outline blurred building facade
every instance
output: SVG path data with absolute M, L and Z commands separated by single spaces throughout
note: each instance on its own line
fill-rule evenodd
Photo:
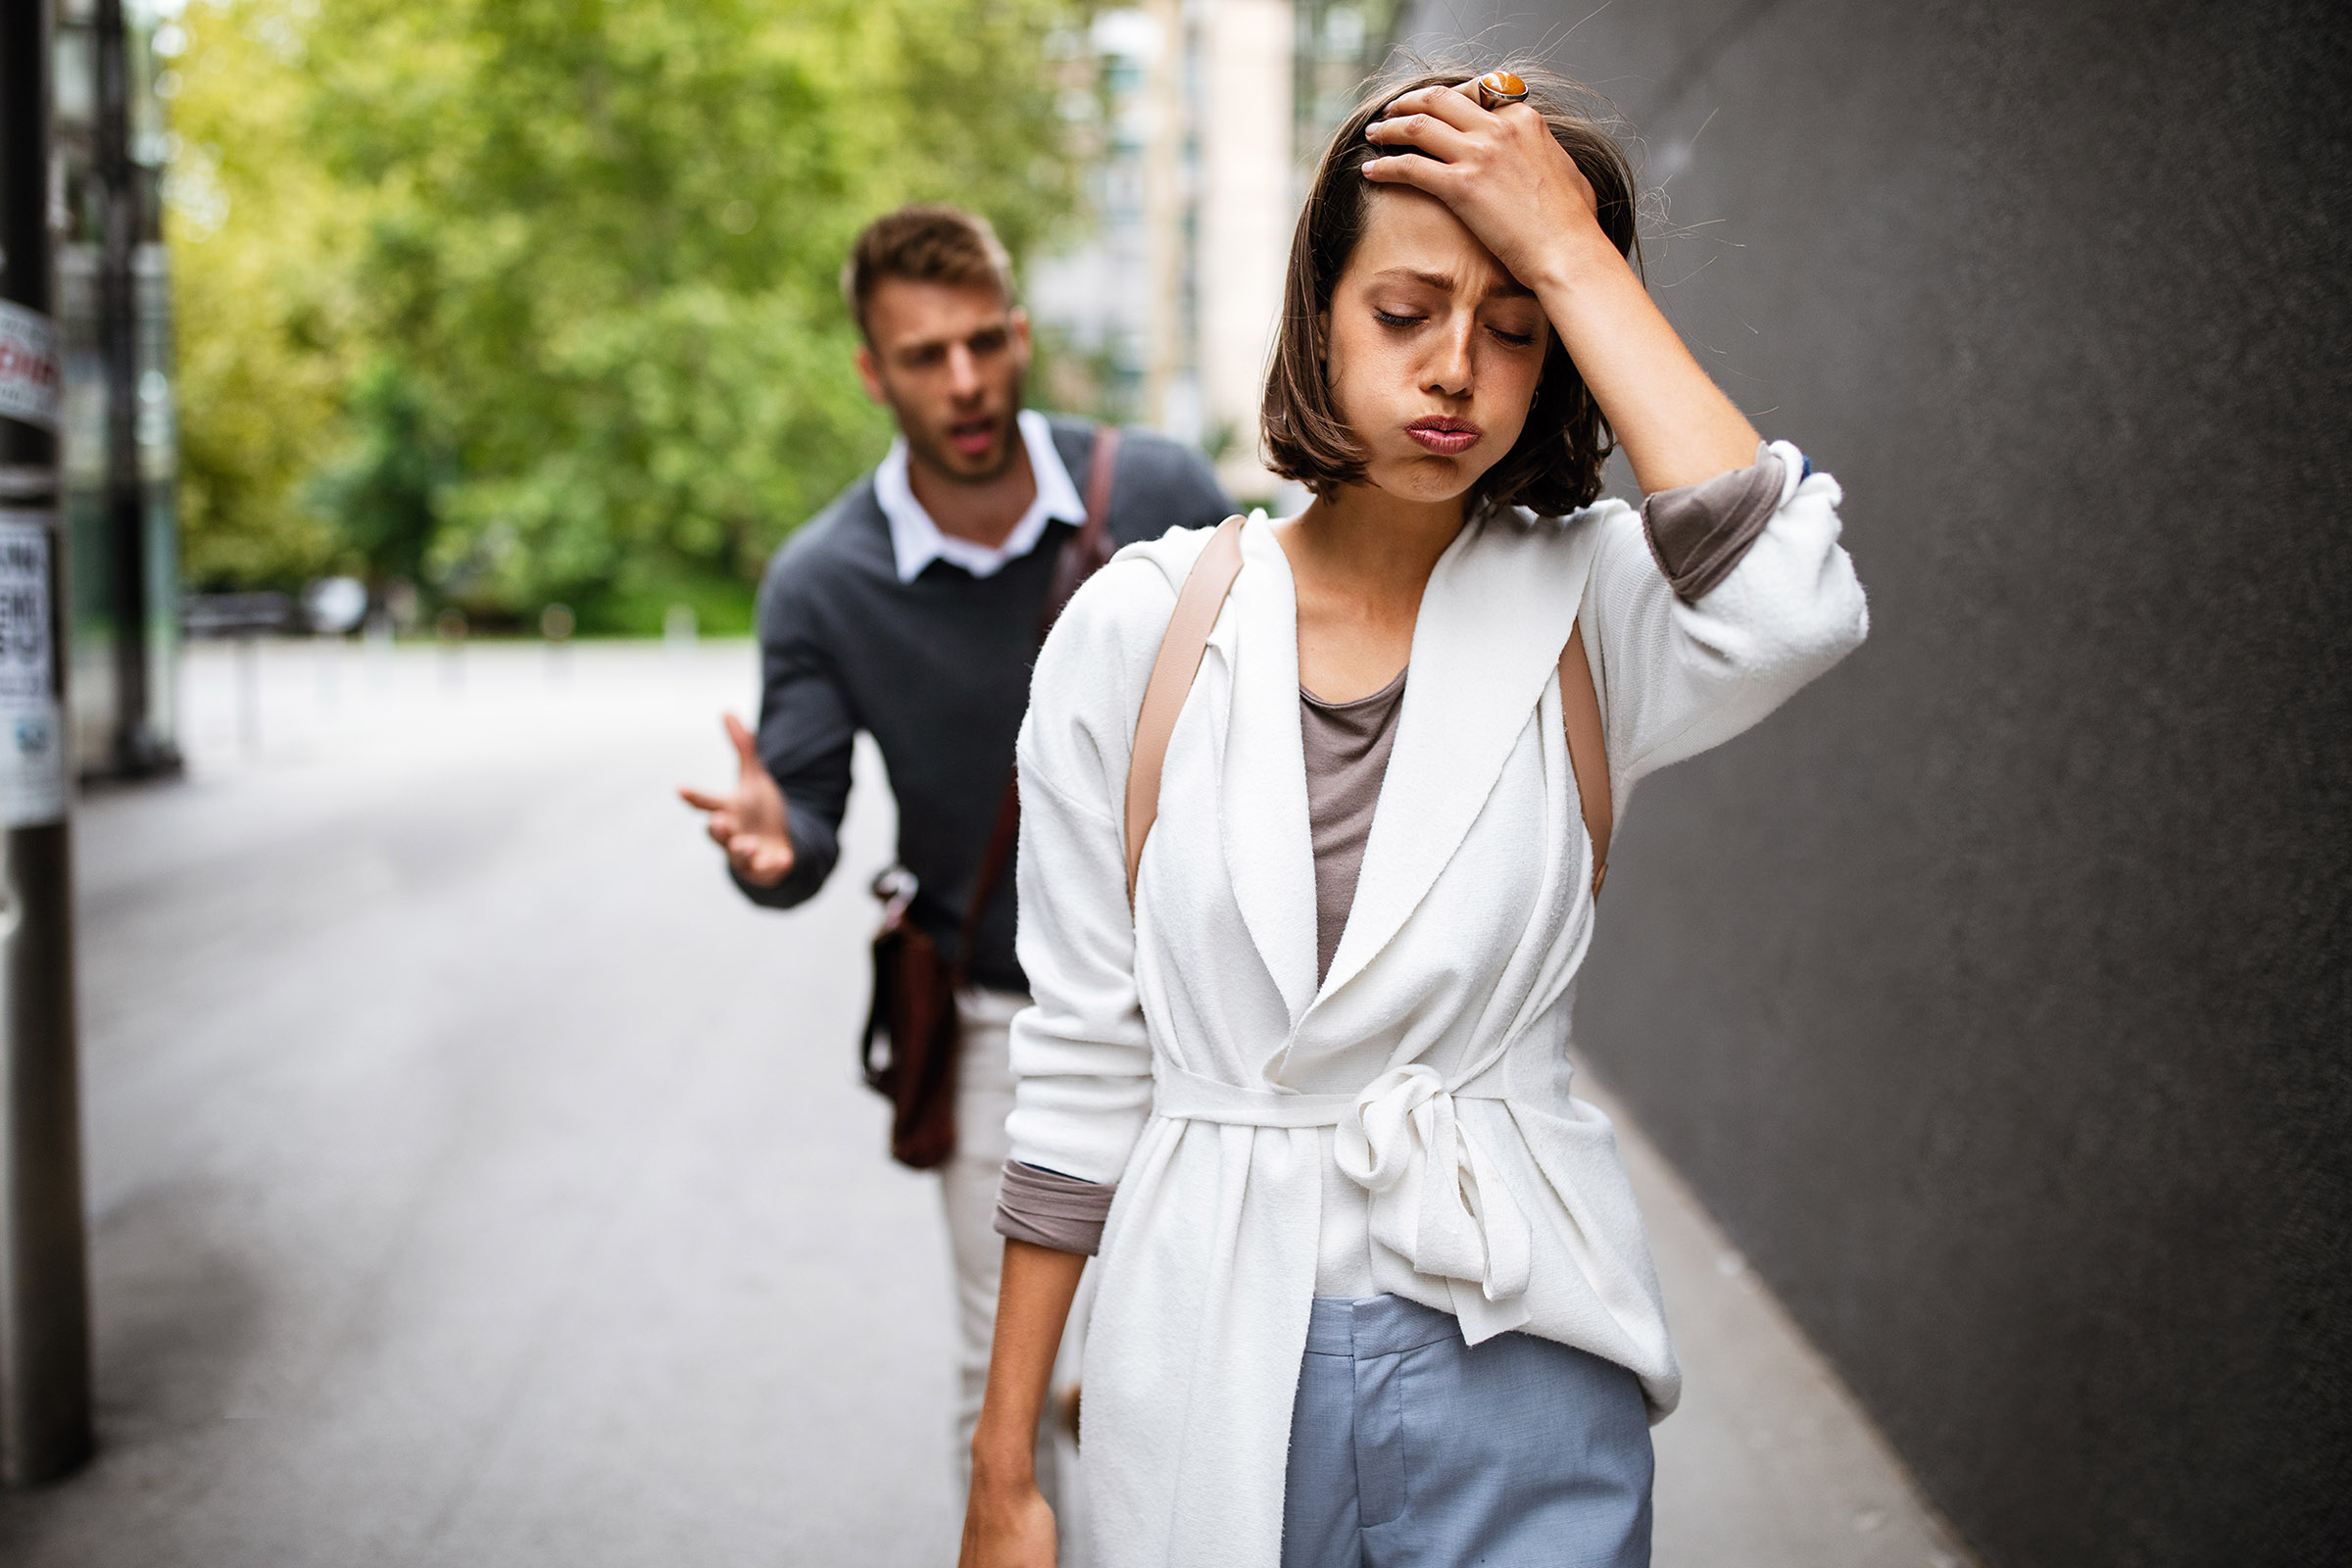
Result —
M 1304 182 L 1325 137 L 1391 48 L 1403 8 L 1388 0 L 1152 0 L 1142 7 L 1102 12 L 1072 54 L 1093 69 L 1076 71 L 1065 113 L 1097 129 L 1089 232 L 1077 246 L 1032 262 L 1028 295 L 1031 310 L 1060 351 L 1065 379 L 1054 394 L 1195 442 L 1210 455 L 1228 491 L 1243 502 L 1274 501 L 1283 487 L 1262 466 L 1257 431 L 1263 377 L 1279 315 L 1285 264 Z
M 56 0 L 52 200 L 65 379 L 61 439 L 73 662 L 68 682 L 77 767 L 84 776 L 144 775 L 177 766 L 178 570 L 172 294 L 168 254 L 162 241 L 160 185 L 171 149 L 161 96 L 171 90 L 170 62 L 180 46 L 179 0 Z

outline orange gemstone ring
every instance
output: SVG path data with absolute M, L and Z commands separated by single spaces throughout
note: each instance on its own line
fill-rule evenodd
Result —
M 1528 86 L 1521 77 L 1507 71 L 1496 70 L 1480 76 L 1476 82 L 1477 97 L 1482 109 L 1494 111 L 1505 106 L 1524 102 L 1528 96 Z

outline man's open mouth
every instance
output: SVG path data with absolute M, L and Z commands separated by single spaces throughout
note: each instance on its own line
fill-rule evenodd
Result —
M 963 457 L 976 459 L 986 457 L 996 444 L 1001 423 L 994 416 L 952 423 L 947 429 L 949 444 Z

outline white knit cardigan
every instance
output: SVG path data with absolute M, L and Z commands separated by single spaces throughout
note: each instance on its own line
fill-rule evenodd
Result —
M 1656 1417 L 1674 1406 L 1680 1386 L 1647 1242 L 1605 1116 L 1571 1094 L 1567 1049 L 1576 974 L 1592 931 L 1591 858 L 1563 734 L 1554 664 L 1580 609 L 1602 704 L 1617 819 L 1640 777 L 1737 735 L 1857 646 L 1868 626 L 1863 594 L 1838 539 L 1838 486 L 1781 444 L 1787 474 L 1779 510 L 1737 568 L 1694 606 L 1677 600 L 1651 555 L 1638 514 L 1611 500 L 1556 521 L 1508 513 L 1466 527 L 1434 568 L 1419 611 L 1397 732 L 1343 939 L 1325 980 L 1316 983 L 1316 906 L 1299 725 L 1296 600 L 1286 558 L 1261 514 L 1244 526 L 1242 567 L 1173 735 L 1132 917 L 1123 879 L 1122 821 L 1130 746 L 1146 682 L 1179 587 L 1207 535 L 1184 530 L 1124 550 L 1074 598 L 1042 652 L 1017 751 L 1022 804 L 1018 954 L 1036 1000 L 1011 1025 L 1013 1158 L 1088 1180 L 1116 1183 L 1083 1372 L 1088 1507 L 1103 1568 L 1277 1568 L 1292 1404 L 1317 1278 L 1359 1281 L 1459 1316 L 1466 1341 L 1517 1329 L 1587 1349 L 1636 1372 Z

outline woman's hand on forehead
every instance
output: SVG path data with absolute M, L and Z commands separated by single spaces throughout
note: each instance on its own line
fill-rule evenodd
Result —
M 1596 220 L 1596 202 L 1592 186 L 1534 108 L 1519 103 L 1489 112 L 1461 88 L 1435 85 L 1401 95 L 1365 131 L 1367 141 L 1396 152 L 1367 161 L 1362 174 L 1377 183 L 1409 186 L 1441 199 L 1520 282 L 1536 288 L 1545 266 L 1564 251 L 1595 242 L 1615 253 Z

